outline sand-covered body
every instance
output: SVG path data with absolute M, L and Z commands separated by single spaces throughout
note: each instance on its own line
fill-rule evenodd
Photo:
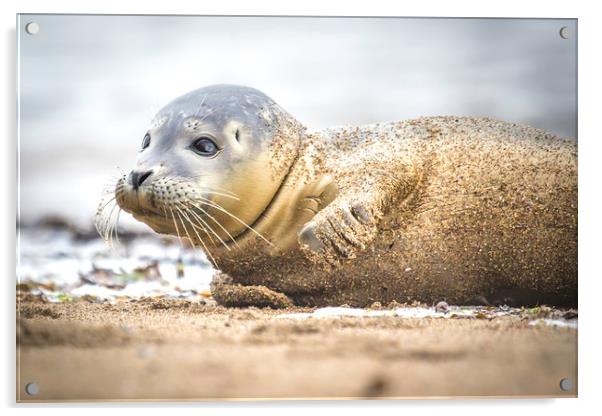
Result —
M 239 242 L 242 249 L 214 251 L 218 267 L 222 271 L 213 287 L 216 299 L 226 304 L 262 303 L 263 295 L 270 303 L 271 290 L 287 296 L 271 300 L 285 304 L 289 301 L 299 305 L 338 305 L 365 306 L 375 302 L 405 302 L 416 300 L 427 302 L 528 304 L 534 303 L 577 304 L 577 147 L 575 141 L 557 138 L 535 128 L 483 118 L 436 117 L 350 128 L 332 129 L 302 137 L 297 159 L 286 177 L 281 194 L 264 213 L 256 230 L 270 236 L 270 223 L 286 227 L 286 234 L 296 236 L 310 220 L 320 225 L 314 234 L 325 244 L 324 251 L 310 252 L 296 241 L 272 239 L 275 247 L 250 234 Z M 341 208 L 359 203 L 368 214 L 365 222 L 339 216 Z M 295 205 L 296 218 L 283 224 L 278 198 Z M 326 195 L 294 194 L 292 190 L 309 189 L 319 182 Z M 249 292 L 239 288 L 237 284 L 259 286 Z M 323 187 L 324 178 L 333 182 Z M 221 285 L 220 280 L 234 285 Z
M 577 290 L 577 142 L 558 138 L 533 128 L 486 118 L 436 117 L 311 132 L 267 95 L 253 88 L 233 85 L 212 85 L 195 90 L 173 100 L 157 113 L 144 138 L 134 171 L 118 179 L 113 195 L 118 206 L 159 233 L 174 235 L 203 250 L 219 273 L 211 289 L 218 303 L 240 306 L 342 305 L 365 306 L 374 302 L 407 301 L 526 305 L 541 303 L 576 305 Z M 98 225 L 102 235 L 110 238 L 115 226 L 111 204 L 100 204 Z

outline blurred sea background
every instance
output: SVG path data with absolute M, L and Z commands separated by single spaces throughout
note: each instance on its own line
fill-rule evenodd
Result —
M 293 18 L 27 15 L 20 18 L 21 29 L 31 20 L 40 24 L 39 34 L 32 36 L 20 31 L 19 57 L 20 155 L 20 212 L 23 223 L 32 223 L 47 215 L 65 216 L 80 226 L 89 226 L 102 188 L 113 177 L 132 169 L 142 140 L 152 116 L 171 99 L 199 87 L 216 83 L 231 83 L 251 86 L 262 90 L 307 126 L 313 130 L 348 124 L 357 125 L 435 115 L 487 116 L 534 126 L 564 137 L 576 138 L 576 20 L 373 18 Z M 565 25 L 572 37 L 564 40 L 558 33 Z M 123 227 L 136 226 L 134 221 L 123 220 Z
M 126 294 L 172 293 L 205 295 L 211 269 L 202 256 L 157 235 L 127 238 L 120 252 L 110 251 L 92 231 L 92 219 L 104 187 L 119 175 L 131 171 L 152 116 L 165 104 L 181 94 L 209 84 L 222 83 L 249 85 L 264 92 L 312 130 L 343 125 L 358 125 L 436 115 L 486 116 L 531 125 L 563 137 L 577 139 L 577 22 L 570 19 L 484 19 L 248 17 L 20 15 L 18 29 L 19 125 L 19 216 L 20 238 L 18 275 L 20 282 L 36 282 L 36 289 L 53 299 L 75 294 L 109 298 Z M 123 214 L 119 229 L 140 234 L 151 230 Z M 28 22 L 39 23 L 39 33 L 30 36 L 24 29 Z M 567 27 L 568 39 L 559 36 L 561 27 Z

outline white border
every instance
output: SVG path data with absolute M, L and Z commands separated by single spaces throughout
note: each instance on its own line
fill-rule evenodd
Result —
M 14 297 L 16 166 L 16 104 L 15 13 L 186 14 L 288 15 L 407 16 L 524 17 L 579 18 L 579 26 L 579 255 L 580 336 L 579 351 L 579 399 L 410 402 L 303 402 L 192 404 L 182 405 L 178 412 L 242 413 L 259 415 L 288 413 L 295 414 L 344 412 L 351 414 L 364 414 L 369 411 L 396 412 L 431 412 L 467 415 L 474 414 L 501 415 L 529 413 L 562 414 L 589 414 L 600 410 L 600 341 L 602 278 L 599 265 L 600 205 L 602 138 L 597 128 L 600 117 L 601 74 L 600 55 L 602 16 L 596 12 L 596 2 L 506 0 L 493 2 L 468 0 L 392 2 L 383 0 L 358 1 L 354 0 L 340 1 L 309 0 L 294 2 L 255 0 L 197 2 L 182 0 L 92 0 L 86 1 L 64 0 L 4 0 L 0 3 L 3 34 L 2 78 L 5 92 L 1 105 L 3 134 L 2 141 L 2 191 L 3 199 L 1 221 L 2 229 L 1 264 L 5 266 L 3 275 L 5 322 L 2 345 L 4 361 L 2 383 L 3 405 L 14 407 L 15 393 L 14 369 L 15 349 Z M 43 410 L 31 405 L 25 412 L 60 414 L 82 411 L 66 405 L 55 405 Z M 149 414 L 163 414 L 168 404 L 150 404 L 140 411 Z M 115 408 L 121 405 L 92 405 L 84 411 L 94 414 L 104 414 L 107 406 Z M 142 405 L 124 405 L 131 411 Z

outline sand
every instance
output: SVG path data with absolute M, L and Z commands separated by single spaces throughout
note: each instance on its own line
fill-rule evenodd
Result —
M 481 396 L 577 396 L 577 330 L 573 328 L 533 324 L 532 320 L 515 316 L 475 319 L 400 318 L 395 316 L 361 317 L 295 318 L 291 313 L 311 312 L 312 308 L 291 308 L 284 310 L 220 307 L 210 300 L 205 302 L 159 298 L 100 303 L 81 301 L 57 303 L 44 302 L 33 296 L 20 297 L 17 326 L 18 366 L 18 401 L 122 400 L 298 399 L 303 398 L 371 398 Z M 573 381 L 573 388 L 565 393 L 559 387 L 559 381 L 566 376 Z M 39 393 L 33 397 L 25 393 L 25 384 L 38 383 Z

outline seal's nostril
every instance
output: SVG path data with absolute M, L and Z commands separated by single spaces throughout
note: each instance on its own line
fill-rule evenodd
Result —
M 139 187 L 153 172 L 152 170 L 150 171 L 148 171 L 140 175 L 138 183 Z
M 134 189 L 135 190 L 137 190 L 148 177 L 150 177 L 153 172 L 151 169 L 150 171 L 142 172 L 132 171 L 130 174 L 130 182 Z

